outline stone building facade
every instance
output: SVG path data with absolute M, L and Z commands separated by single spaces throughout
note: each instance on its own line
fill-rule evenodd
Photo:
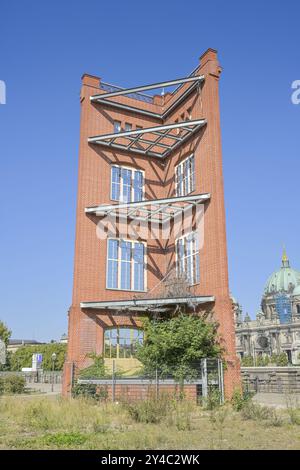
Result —
M 255 321 L 247 315 L 243 316 L 242 309 L 237 301 L 233 298 L 233 308 L 236 331 L 236 344 L 237 352 L 240 357 L 251 356 L 255 358 L 258 356 L 270 356 L 286 352 L 289 364 L 300 364 L 300 272 L 292 268 L 285 251 L 282 257 L 282 263 L 280 269 L 274 272 L 267 280 L 261 302 L 261 310 L 257 313 Z

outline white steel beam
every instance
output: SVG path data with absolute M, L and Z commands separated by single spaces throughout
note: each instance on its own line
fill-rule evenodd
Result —
M 123 203 L 119 204 L 103 205 L 93 207 L 89 207 L 85 208 L 85 213 L 93 213 L 97 215 L 105 215 L 109 212 L 113 210 L 131 209 L 146 208 L 150 206 L 163 206 L 163 205 L 167 206 L 171 204 L 180 203 L 199 203 L 207 201 L 211 198 L 209 193 L 204 193 L 202 194 L 192 195 L 151 200 L 147 200 L 135 202 Z M 181 205 L 176 208 L 181 210 Z M 162 211 L 164 209 L 161 207 Z
M 116 133 L 105 134 L 92 137 L 89 137 L 88 140 L 89 143 L 98 143 L 110 139 L 121 138 L 125 138 L 129 136 L 135 136 L 158 131 L 171 130 L 179 128 L 183 128 L 193 126 L 206 124 L 206 119 L 199 119 L 197 120 L 192 120 L 176 123 L 165 125 L 146 128 L 132 130 L 130 131 L 124 131 Z M 166 137 L 173 137 L 166 134 L 165 138 Z M 191 131 L 193 129 L 187 129 Z

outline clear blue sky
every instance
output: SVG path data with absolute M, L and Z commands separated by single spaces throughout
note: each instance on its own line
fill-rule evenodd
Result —
M 296 1 L 188 1 L 154 1 L 148 2 L 87 0 L 77 1 L 1 1 L 0 53 L 0 80 L 5 80 L 7 88 L 7 105 L 0 105 L 1 206 L 0 281 L 1 316 L 13 330 L 13 336 L 43 340 L 56 339 L 67 330 L 67 311 L 71 301 L 79 129 L 79 101 L 80 77 L 85 72 L 98 75 L 108 82 L 126 86 L 145 84 L 185 76 L 197 65 L 198 57 L 209 47 L 218 49 L 220 61 L 224 69 L 220 85 L 223 150 L 230 279 L 231 290 L 252 317 L 258 308 L 264 283 L 269 274 L 280 265 L 282 246 L 285 242 L 292 265 L 300 269 L 299 237 L 300 229 L 299 177 L 300 173 L 299 144 L 300 107 L 291 103 L 291 83 L 300 77 L 300 4 Z

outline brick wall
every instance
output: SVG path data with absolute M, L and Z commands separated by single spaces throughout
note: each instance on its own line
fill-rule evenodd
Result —
M 188 112 L 192 114 L 192 119 L 207 118 L 207 126 L 167 157 L 165 161 L 149 157 L 88 144 L 88 137 L 112 132 L 114 120 L 121 121 L 123 126 L 127 122 L 144 127 L 162 124 L 154 118 L 118 110 L 90 102 L 90 96 L 99 93 L 99 78 L 88 75 L 83 76 L 80 102 L 81 108 L 78 185 L 73 295 L 69 316 L 69 338 L 67 363 L 65 368 L 67 377 L 69 364 L 74 363 L 78 368 L 88 365 L 87 353 L 94 352 L 101 354 L 103 350 L 103 331 L 108 326 L 117 326 L 140 325 L 140 315 L 127 315 L 110 312 L 96 311 L 92 314 L 80 309 L 80 301 L 118 300 L 131 299 L 135 293 L 115 290 L 106 290 L 105 285 L 106 257 L 107 241 L 96 238 L 96 226 L 98 218 L 86 215 L 84 211 L 85 207 L 106 203 L 110 203 L 110 168 L 113 163 L 130 166 L 145 170 L 145 199 L 153 199 L 174 196 L 174 166 L 193 151 L 195 157 L 196 181 L 195 194 L 210 192 L 212 198 L 205 206 L 204 245 L 200 252 L 201 281 L 195 288 L 195 295 L 215 295 L 215 304 L 203 307 L 212 311 L 220 326 L 220 333 L 228 362 L 225 377 L 225 395 L 230 396 L 234 387 L 239 386 L 240 381 L 238 360 L 236 359 L 234 329 L 231 301 L 229 295 L 226 238 L 220 127 L 218 85 L 221 69 L 219 65 L 216 52 L 210 49 L 201 57 L 197 74 L 206 76 L 200 94 L 196 89 L 167 119 L 166 124 L 173 122 Z M 147 256 L 147 289 L 153 289 L 163 277 L 168 269 L 174 265 L 174 240 L 171 235 L 169 239 L 164 241 L 152 240 L 148 243 Z M 168 105 L 187 89 L 188 85 L 184 84 L 175 96 L 168 94 L 164 97 L 156 97 L 154 104 L 136 101 L 131 98 L 123 96 L 115 98 L 119 102 L 162 113 Z M 68 392 L 67 378 L 64 387 L 64 394 Z

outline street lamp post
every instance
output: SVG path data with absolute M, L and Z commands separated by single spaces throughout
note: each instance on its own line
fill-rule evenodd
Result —
M 52 377 L 51 392 L 54 392 L 54 369 L 56 357 L 57 357 L 55 352 L 54 352 L 51 357 L 52 361 Z

